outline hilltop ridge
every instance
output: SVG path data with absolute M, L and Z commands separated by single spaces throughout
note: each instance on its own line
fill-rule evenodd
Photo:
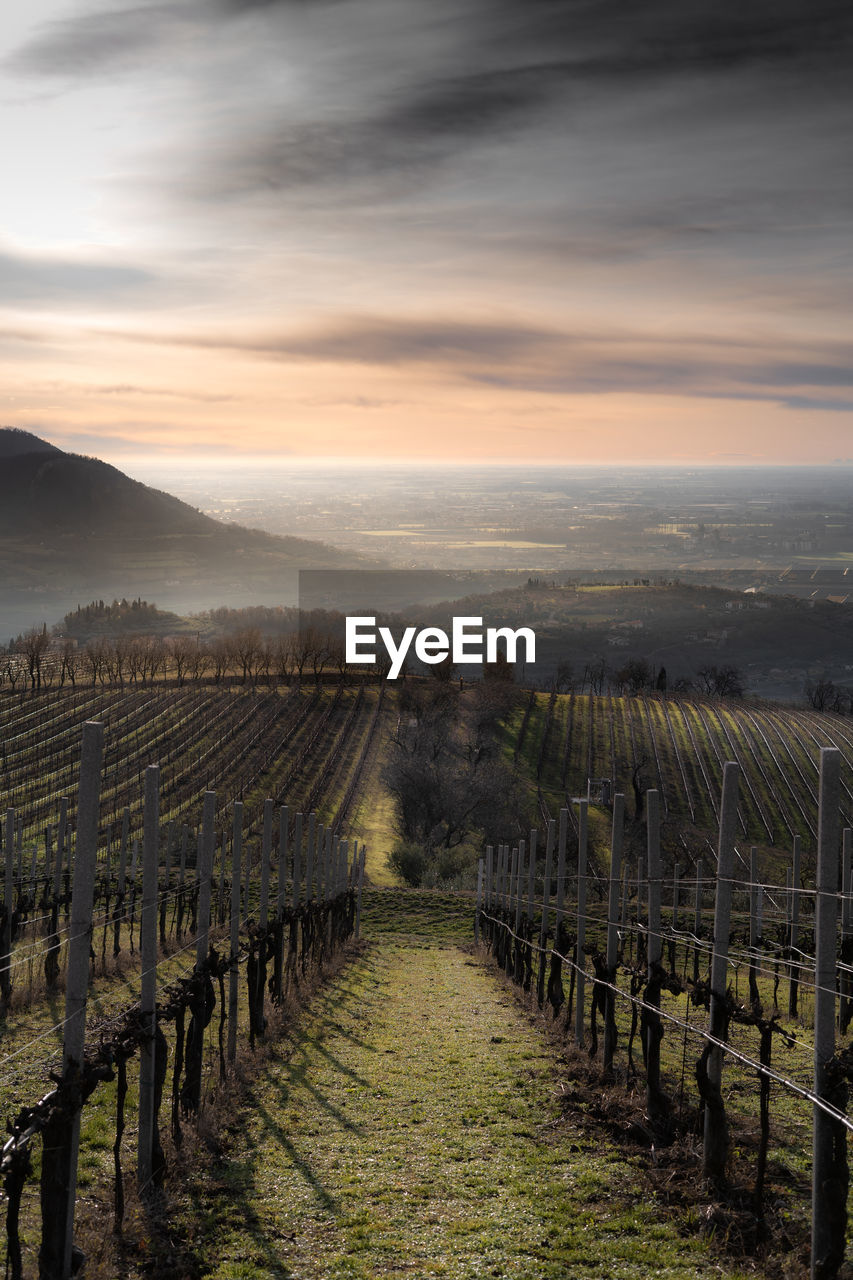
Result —
M 13 428 L 0 428 L 0 616 L 4 630 L 11 632 L 69 610 L 82 600 L 109 595 L 147 597 L 184 612 L 222 605 L 295 603 L 297 572 L 303 568 L 340 568 L 352 564 L 355 558 L 321 542 L 289 536 L 280 536 L 214 519 L 168 493 L 147 486 L 97 458 L 68 453 L 30 433 Z

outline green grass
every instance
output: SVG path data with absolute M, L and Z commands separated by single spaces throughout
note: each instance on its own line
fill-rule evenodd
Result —
M 438 896 L 414 894 L 394 912 L 388 895 L 375 892 L 366 905 L 362 923 L 375 944 L 330 984 L 249 1090 L 212 1177 L 200 1176 L 184 1189 L 179 1233 L 189 1237 L 192 1271 L 211 1280 L 344 1280 L 402 1276 L 563 1280 L 567 1277 L 739 1276 L 712 1256 L 700 1236 L 683 1236 L 647 1197 L 636 1161 L 565 1119 L 557 1099 L 561 1065 L 553 1047 L 487 965 L 455 945 L 460 915 Z

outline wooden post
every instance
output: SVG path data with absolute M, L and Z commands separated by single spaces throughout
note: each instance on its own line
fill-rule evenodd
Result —
M 621 879 L 621 867 L 624 821 L 624 795 L 616 792 L 613 801 L 610 876 L 609 883 L 607 946 L 606 960 L 608 983 L 616 983 L 619 942 L 619 906 Z M 617 1038 L 615 1018 L 615 992 L 608 988 L 606 992 L 603 1067 L 605 1074 L 611 1074 Z
M 63 1078 L 76 1075 L 83 1066 L 93 903 L 96 868 L 104 732 L 102 723 L 89 721 L 83 725 L 77 818 L 77 834 L 68 947 L 63 1056 Z M 71 1274 L 77 1172 L 80 1130 L 80 1112 L 78 1108 L 73 1115 L 59 1120 L 56 1133 L 46 1136 L 42 1158 L 42 1245 L 39 1257 L 40 1272 L 67 1280 Z
M 141 974 L 140 1016 L 148 1037 L 140 1045 L 139 1098 L 138 1108 L 139 1124 L 137 1163 L 137 1177 L 140 1190 L 145 1195 L 151 1182 L 153 1170 L 152 1156 L 154 1147 L 156 998 L 158 866 L 159 840 L 159 766 L 151 765 L 146 768 L 143 825 L 143 883 L 140 928 Z
M 588 831 L 588 800 L 582 799 L 579 804 L 578 834 L 577 934 L 575 962 L 577 966 L 575 1020 L 575 1038 L 577 1046 L 582 1048 L 584 1041 L 584 999 L 585 985 L 584 952 L 587 904 L 587 853 Z
M 820 757 L 819 807 L 815 931 L 814 1093 L 829 1103 L 843 1106 L 846 1099 L 846 1086 L 842 1083 L 843 1098 L 838 1097 L 839 1085 L 830 1078 L 827 1068 L 835 1052 L 835 991 L 838 914 L 839 854 L 840 751 L 835 748 L 821 748 Z M 846 1231 L 847 1163 L 845 1130 L 816 1104 L 813 1109 L 813 1158 L 811 1280 L 824 1280 L 835 1275 L 843 1259 Z
M 236 1058 L 239 974 L 237 958 L 239 947 L 242 840 L 243 803 L 239 801 L 234 803 L 232 845 L 232 869 L 230 915 L 230 958 L 227 1056 L 229 1064 L 233 1065 Z
M 739 767 L 736 762 L 725 762 L 720 815 L 712 960 L 709 1028 L 711 1035 L 720 1040 L 725 1038 L 727 1021 L 726 1014 L 727 973 L 732 893 L 732 878 L 737 818 Z M 717 1184 L 724 1182 L 728 1147 L 728 1127 L 721 1092 L 722 1066 L 722 1050 L 708 1042 L 700 1059 L 706 1068 L 703 1161 L 703 1174 Z

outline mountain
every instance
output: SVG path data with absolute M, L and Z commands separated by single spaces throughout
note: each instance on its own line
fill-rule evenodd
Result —
M 297 571 L 301 568 L 341 568 L 353 564 L 353 558 L 320 542 L 278 536 L 214 520 L 175 497 L 142 484 L 100 460 L 68 453 L 26 432 L 0 428 L 0 641 L 13 631 L 62 614 L 91 598 L 140 596 L 183 612 L 222 605 L 296 603 Z
M 20 428 L 5 427 L 0 429 L 0 459 L 10 458 L 21 454 L 34 453 L 50 453 L 57 454 L 62 452 L 57 447 Z

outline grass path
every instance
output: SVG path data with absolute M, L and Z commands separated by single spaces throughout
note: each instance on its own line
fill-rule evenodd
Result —
M 431 939 L 386 935 L 323 990 L 301 1029 L 252 1086 L 214 1181 L 189 1189 L 195 1232 L 193 1249 L 211 1280 L 341 1280 L 345 1277 L 499 1277 L 505 1280 L 731 1276 L 695 1237 L 680 1236 L 645 1199 L 639 1175 L 617 1152 L 594 1146 L 561 1119 L 557 1096 L 558 1068 L 551 1048 L 488 969 L 458 948 Z

